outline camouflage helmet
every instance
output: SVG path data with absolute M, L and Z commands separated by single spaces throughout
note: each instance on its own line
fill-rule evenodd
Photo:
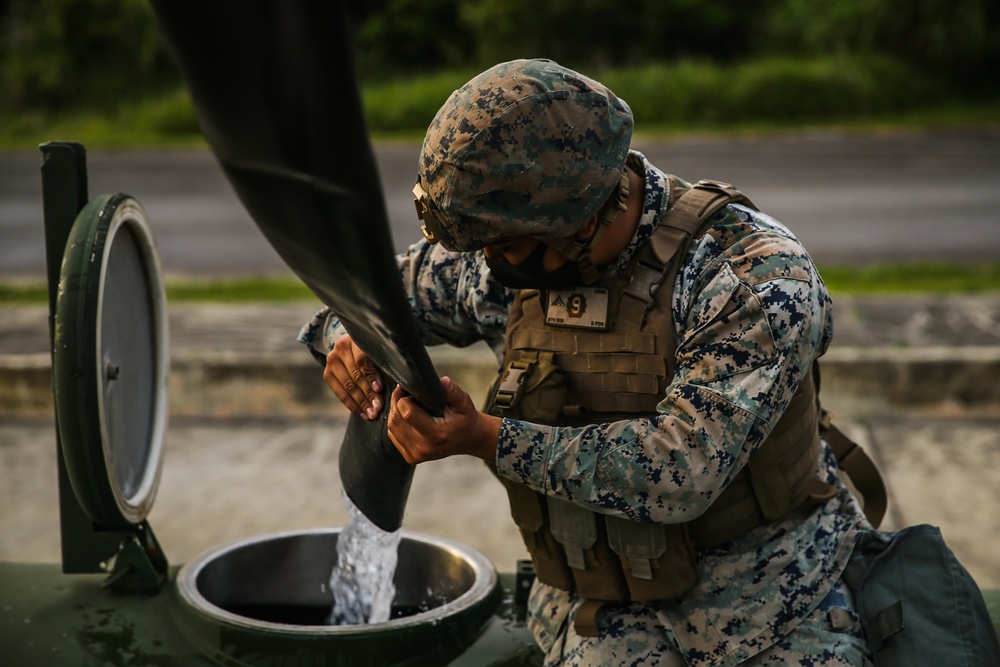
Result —
M 528 235 L 542 239 L 566 238 L 578 231 L 608 201 L 621 179 L 632 136 L 633 120 L 630 108 L 602 84 L 548 60 L 536 59 L 502 63 L 478 75 L 450 96 L 430 124 L 421 151 L 414 195 L 426 238 L 456 252 L 479 249 L 502 238 Z

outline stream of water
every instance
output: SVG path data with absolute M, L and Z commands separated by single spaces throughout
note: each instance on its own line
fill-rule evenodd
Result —
M 395 591 L 393 577 L 396 569 L 401 530 L 388 533 L 377 527 L 352 503 L 345 492 L 343 496 L 349 515 L 348 525 L 340 532 L 337 542 L 338 560 L 330 576 L 329 585 L 334 598 L 334 605 L 328 620 L 331 625 L 378 623 L 389 620 Z

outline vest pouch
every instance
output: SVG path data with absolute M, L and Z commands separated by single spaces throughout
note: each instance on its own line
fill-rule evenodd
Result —
M 682 596 L 694 586 L 699 578 L 691 540 L 683 524 L 646 524 L 616 517 L 606 517 L 609 544 L 620 559 L 632 601 L 645 601 L 671 599 Z
M 498 477 L 507 490 L 512 515 L 535 567 L 537 577 L 541 582 L 563 590 L 573 590 L 574 580 L 564 551 L 548 529 L 544 496 L 523 485 Z
M 1000 665 L 1000 646 L 983 596 L 975 582 L 944 541 L 938 528 L 927 525 L 916 525 L 891 533 L 869 531 L 861 534 L 843 576 L 852 590 L 870 648 L 879 667 L 909 667 L 917 665 L 960 665 L 964 667 L 983 667 Z
M 607 541 L 607 534 L 602 515 L 561 499 L 548 497 L 547 501 L 551 532 L 563 549 L 579 594 L 584 599 L 609 601 L 628 599 L 628 588 L 618 558 L 611 550 Z
M 565 375 L 553 362 L 553 353 L 540 352 L 536 361 L 531 362 L 525 378 L 517 412 L 519 419 L 533 423 L 550 424 L 560 424 L 567 395 L 567 383 Z

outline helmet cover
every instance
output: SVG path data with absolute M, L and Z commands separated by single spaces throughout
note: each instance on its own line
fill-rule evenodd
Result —
M 418 215 L 424 220 L 427 238 L 455 251 L 473 251 L 503 238 L 530 236 L 542 239 L 569 237 L 577 231 L 603 206 L 619 184 L 630 145 L 633 123 L 631 109 L 602 84 L 548 60 L 536 59 L 501 63 L 474 78 L 450 96 L 429 126 L 420 155 L 416 194 Z

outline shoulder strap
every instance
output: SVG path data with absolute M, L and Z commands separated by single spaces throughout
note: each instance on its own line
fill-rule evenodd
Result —
M 824 440 L 830 445 L 841 469 L 850 479 L 866 516 L 874 528 L 879 527 L 887 510 L 887 494 L 884 481 L 875 463 L 859 445 L 851 440 L 839 429 L 832 422 L 830 415 L 824 408 L 820 411 L 820 431 Z
M 859 444 L 854 442 L 832 423 L 832 418 L 829 412 L 820 405 L 819 399 L 821 384 L 820 365 L 818 359 L 813 361 L 812 372 L 819 415 L 819 433 L 831 448 L 842 471 L 847 474 L 867 518 L 875 529 L 879 527 L 887 510 L 888 501 L 887 488 L 876 464 Z
M 707 229 L 711 216 L 730 203 L 737 202 L 753 207 L 748 198 L 729 184 L 716 181 L 702 180 L 684 191 L 681 182 L 671 178 L 671 193 L 681 191 L 650 240 L 639 252 L 630 283 L 623 291 L 617 316 L 623 324 L 628 324 L 635 330 L 640 329 L 658 291 L 665 286 L 668 291 L 660 295 L 669 309 L 672 305 L 672 292 L 674 283 L 692 242 Z M 676 349 L 676 335 L 672 327 L 666 327 L 661 334 L 668 338 L 668 349 Z M 669 362 L 668 377 L 673 373 L 672 358 Z
M 654 235 L 651 246 L 660 262 L 666 265 L 686 243 L 700 235 L 708 219 L 723 207 L 731 203 L 741 203 L 757 209 L 744 194 L 729 184 L 718 181 L 701 180 L 681 195 L 668 210 L 660 226 L 667 233 Z

